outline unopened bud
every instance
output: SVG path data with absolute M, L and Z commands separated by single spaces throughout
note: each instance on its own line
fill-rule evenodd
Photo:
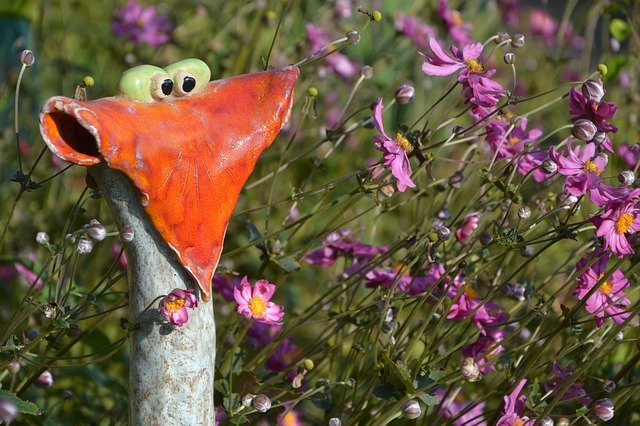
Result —
M 594 123 L 587 119 L 580 119 L 575 121 L 573 126 L 572 131 L 573 136 L 580 140 L 587 141 L 591 141 L 597 132 L 597 128 Z
M 634 173 L 630 170 L 624 170 L 619 173 L 618 178 L 619 182 L 623 185 L 626 186 L 632 186 L 635 180 L 635 176 Z
M 612 380 L 606 380 L 603 385 L 603 388 L 605 392 L 609 393 L 613 392 L 616 388 L 617 387 L 615 382 Z
M 373 68 L 370 66 L 366 65 L 362 67 L 361 66 L 360 75 L 365 79 L 371 79 L 373 76 Z
M 602 83 L 597 80 L 589 79 L 582 85 L 581 90 L 586 99 L 591 101 L 600 102 L 604 95 L 605 91 Z
M 310 86 L 307 92 L 310 97 L 317 97 L 319 93 L 317 88 L 313 86 Z
M 528 206 L 524 205 L 520 207 L 518 211 L 518 217 L 523 220 L 524 220 L 528 219 L 531 215 L 531 210 Z
M 81 236 L 77 239 L 75 247 L 78 254 L 87 254 L 91 252 L 93 248 L 93 243 L 91 239 L 85 236 Z
M 415 88 L 411 85 L 405 83 L 398 87 L 395 92 L 395 97 L 396 101 L 400 104 L 405 105 L 409 103 L 414 99 L 415 95 Z
M 456 188 L 456 189 L 461 187 L 463 182 L 464 177 L 462 172 L 461 171 L 457 171 L 449 178 L 448 182 L 451 187 Z
M 447 220 L 451 218 L 451 212 L 448 208 L 444 207 L 438 211 L 437 216 L 439 219 L 443 220 Z
M 525 257 L 531 257 L 534 255 L 535 251 L 534 247 L 531 245 L 526 245 L 521 251 L 521 255 Z
M 328 420 L 328 426 L 342 426 L 342 422 L 339 418 L 335 417 L 332 418 Z
M 259 394 L 253 398 L 252 403 L 255 409 L 263 413 L 268 411 L 271 407 L 271 401 L 268 396 L 267 396 L 263 394 Z
M 511 46 L 516 48 L 520 48 L 524 46 L 525 44 L 525 39 L 524 35 L 520 34 L 514 34 L 511 38 Z
M 361 37 L 358 31 L 354 30 L 351 30 L 346 33 L 347 42 L 352 45 L 356 45 L 361 41 Z
M 0 397 L 0 421 L 7 424 L 11 423 L 15 419 L 18 414 L 18 409 L 15 403 L 8 399 Z
M 96 241 L 103 241 L 106 237 L 107 231 L 103 225 L 96 221 L 91 221 L 93 222 L 86 226 L 85 229 L 90 237 Z
M 607 421 L 611 420 L 614 416 L 614 405 L 611 400 L 607 398 L 603 398 L 596 401 L 592 409 L 592 414 L 599 419 L 603 421 Z
M 507 283 L 503 288 L 503 292 L 506 296 L 518 301 L 523 302 L 525 299 L 526 287 L 519 283 Z
M 542 163 L 541 167 L 544 172 L 548 174 L 553 174 L 557 172 L 558 168 L 557 163 L 554 161 L 550 159 L 545 159 Z
M 511 38 L 509 34 L 505 32 L 498 32 L 497 36 L 496 41 L 497 44 L 502 43 L 510 39 Z
M 514 53 L 510 52 L 506 53 L 505 53 L 503 57 L 504 62 L 509 65 L 514 64 L 515 64 L 516 60 L 516 56 Z
M 546 416 L 542 418 L 540 422 L 540 426 L 554 426 L 554 422 L 552 418 L 548 416 Z
M 45 232 L 41 232 L 43 231 L 39 232 L 38 232 L 36 236 L 36 242 L 39 244 L 44 245 L 48 243 L 49 241 L 49 235 Z
M 440 240 L 445 241 L 449 240 L 451 237 L 451 230 L 444 226 L 440 226 L 436 231 L 437 236 Z
M 592 142 L 599 146 L 603 144 L 606 141 L 607 137 L 606 133 L 602 131 L 597 131 L 599 132 L 596 132 L 592 140 L 590 141 Z
M 11 374 L 17 374 L 20 370 L 20 365 L 17 361 L 13 361 L 8 364 L 7 369 Z
M 252 405 L 253 399 L 254 399 L 256 395 L 250 393 L 243 396 L 241 402 L 242 406 L 246 407 L 250 407 Z
M 36 379 L 35 384 L 38 387 L 44 388 L 49 387 L 53 385 L 53 377 L 51 373 L 47 370 L 44 371 L 44 372 L 40 374 L 40 376 Z
M 68 400 L 72 398 L 73 397 L 73 393 L 72 391 L 68 389 L 63 389 L 61 393 L 62 398 Z
M 421 414 L 421 408 L 419 402 L 415 400 L 408 400 L 403 404 L 402 411 L 402 415 L 406 418 L 410 419 L 414 419 L 418 418 Z
M 465 358 L 461 367 L 461 375 L 466 381 L 473 382 L 479 381 L 482 377 L 482 373 L 481 373 L 478 365 L 473 358 L 469 357 Z
M 624 338 L 624 333 L 621 331 L 619 331 L 614 337 L 614 341 L 619 342 L 621 342 Z
M 123 228 L 120 234 L 122 239 L 126 242 L 131 242 L 134 238 L 135 234 L 133 229 L 129 227 L 123 227 Z
M 19 59 L 20 63 L 28 67 L 32 66 L 34 64 L 35 60 L 35 56 L 33 52 L 34 51 L 28 50 L 22 50 L 19 55 Z
M 482 245 L 486 245 L 490 244 L 493 240 L 493 235 L 490 233 L 486 231 L 483 231 L 483 232 L 479 234 L 479 240 Z

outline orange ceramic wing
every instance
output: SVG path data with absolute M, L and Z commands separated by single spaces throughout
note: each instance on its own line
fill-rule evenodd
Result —
M 45 105 L 41 117 L 41 132 L 51 150 L 65 160 L 85 165 L 95 164 L 104 159 L 111 168 L 124 172 L 141 192 L 141 202 L 155 227 L 199 285 L 204 300 L 209 300 L 212 278 L 220 256 L 226 229 L 241 190 L 262 151 L 269 146 L 289 118 L 298 69 L 291 67 L 244 75 L 211 82 L 198 95 L 149 103 L 143 103 L 119 96 L 84 102 L 62 97 L 51 98 Z

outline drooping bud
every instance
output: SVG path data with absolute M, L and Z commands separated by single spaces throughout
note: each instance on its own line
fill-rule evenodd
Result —
M 575 121 L 573 126 L 572 131 L 573 136 L 579 139 L 587 142 L 592 140 L 598 130 L 594 123 L 587 119 L 580 119 Z
M 581 90 L 583 95 L 587 100 L 591 100 L 596 102 L 600 102 L 604 95 L 605 91 L 602 83 L 597 80 L 589 79 L 582 85 Z
M 451 218 L 451 211 L 446 207 L 444 207 L 438 211 L 437 216 L 439 219 L 443 220 L 447 220 Z
M 481 373 L 478 365 L 475 360 L 471 357 L 465 358 L 461 367 L 461 375 L 466 381 L 473 382 L 479 381 L 482 377 L 482 373 Z
M 49 241 L 49 235 L 45 232 L 41 231 L 36 234 L 36 242 L 39 244 L 44 245 L 48 243 Z
M 514 34 L 511 39 L 511 46 L 515 47 L 516 48 L 520 48 L 524 46 L 525 44 L 525 39 L 524 35 L 517 33 L 519 34 Z
M 91 252 L 93 248 L 93 243 L 91 239 L 85 236 L 81 236 L 77 239 L 75 247 L 78 254 L 87 254 Z
M 263 394 L 258 394 L 260 395 L 257 395 L 253 398 L 252 403 L 255 409 L 263 413 L 267 411 L 271 408 L 271 401 L 268 396 L 267 396 Z
M 105 239 L 107 233 L 105 227 L 96 220 L 92 220 L 89 225 L 85 225 L 85 229 L 90 237 L 96 241 L 101 241 Z
M 34 51 L 28 50 L 22 50 L 19 55 L 19 59 L 20 63 L 28 67 L 32 66 L 34 64 L 35 60 L 35 56 L 33 52 Z
M 421 408 L 419 402 L 415 400 L 408 400 L 403 404 L 402 411 L 402 415 L 406 418 L 410 419 L 414 419 L 418 418 L 421 414 Z
M 497 36 L 496 41 L 497 44 L 502 43 L 510 39 L 511 38 L 509 34 L 505 32 L 498 32 Z
M 405 105 L 409 103 L 414 99 L 415 95 L 415 89 L 411 84 L 405 83 L 397 88 L 394 95 L 396 100 L 399 104 Z
M 509 65 L 514 64 L 515 64 L 516 60 L 516 56 L 514 53 L 510 52 L 506 53 L 505 53 L 503 57 L 504 62 Z
M 634 173 L 630 170 L 624 170 L 619 173 L 618 178 L 619 182 L 623 185 L 628 187 L 629 186 L 633 185 L 634 181 L 635 181 L 635 177 Z
M 591 411 L 594 416 L 603 421 L 608 421 L 614 417 L 614 405 L 611 400 L 607 398 L 603 398 L 596 401 Z
M 53 377 L 51 373 L 47 370 L 44 371 L 44 372 L 40 374 L 40 376 L 36 379 L 35 384 L 38 387 L 44 388 L 49 387 L 53 385 Z
M 548 174 L 553 174 L 557 172 L 558 168 L 557 163 L 554 161 L 550 159 L 545 159 L 542 163 L 541 167 L 542 167 L 543 171 Z
M 524 205 L 520 207 L 518 211 L 518 217 L 523 220 L 524 220 L 528 219 L 531 215 L 531 210 L 528 206 Z

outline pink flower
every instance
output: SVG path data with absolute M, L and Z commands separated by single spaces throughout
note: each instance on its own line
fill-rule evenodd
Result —
M 392 175 L 396 178 L 398 191 L 403 192 L 408 188 L 415 188 L 416 186 L 411 177 L 411 166 L 407 154 L 412 152 L 414 148 L 410 141 L 399 131 L 394 140 L 385 133 L 382 121 L 382 109 L 383 107 L 382 98 L 379 98 L 373 109 L 373 119 L 374 125 L 379 134 L 373 137 L 377 149 L 383 153 L 383 165 L 391 170 Z
M 234 295 L 233 291 L 236 286 L 240 283 L 240 279 L 238 277 L 234 277 L 230 279 L 228 276 L 221 274 L 215 274 L 212 278 L 212 290 L 217 294 L 221 296 L 223 300 L 228 301 L 234 301 Z
M 183 289 L 175 289 L 163 298 L 160 302 L 158 311 L 160 315 L 172 324 L 178 327 L 183 326 L 188 320 L 188 315 L 187 308 L 193 309 L 198 306 L 198 301 L 194 293 L 193 289 L 181 290 Z
M 325 58 L 327 64 L 339 77 L 347 79 L 355 75 L 359 72 L 359 67 L 345 55 L 340 53 L 333 53 Z M 307 22 L 306 27 L 307 35 L 311 48 L 313 54 L 321 52 L 330 41 L 328 32 L 323 28 Z
M 53 385 L 54 381 L 53 377 L 50 371 L 49 370 L 45 370 L 45 371 L 41 373 L 39 377 L 36 379 L 35 384 L 38 387 L 45 388 L 50 387 Z
M 617 111 L 616 105 L 611 102 L 597 102 L 594 100 L 589 100 L 581 91 L 571 88 L 569 96 L 569 111 L 571 115 L 571 121 L 574 122 L 580 119 L 585 119 L 591 121 L 596 127 L 598 132 L 609 133 L 616 133 L 618 129 L 616 126 L 608 122 L 608 119 L 612 118 Z M 608 151 L 613 152 L 611 141 L 608 135 L 606 135 L 602 146 Z
M 450 46 L 451 55 L 447 54 L 435 38 L 429 37 L 429 45 L 431 52 L 426 54 L 421 53 L 425 60 L 422 66 L 423 72 L 428 75 L 441 76 L 449 75 L 461 70 L 458 80 L 462 82 L 474 73 L 481 73 L 485 72 L 485 68 L 479 60 L 483 50 L 482 43 L 474 43 L 465 45 L 463 49 L 459 50 L 456 46 Z
M 627 234 L 632 234 L 640 230 L 640 205 L 636 202 L 640 195 L 640 189 L 636 189 L 631 192 L 625 202 L 608 205 L 603 214 L 591 218 L 592 223 L 597 227 L 596 235 L 605 239 L 605 248 L 611 250 L 612 253 L 621 258 L 628 254 L 633 254 L 634 251 L 627 238 Z
M 556 20 L 553 16 L 541 9 L 535 9 L 531 11 L 530 20 L 531 34 L 542 37 L 548 47 L 553 46 L 558 28 L 558 24 Z
M 480 215 L 476 211 L 471 213 L 467 214 L 460 224 L 458 229 L 456 230 L 455 234 L 457 241 L 461 243 L 465 243 L 466 241 L 478 226 L 480 219 Z
M 503 346 L 497 344 L 497 343 L 491 336 L 480 335 L 474 344 L 467 345 L 462 348 L 462 353 L 465 358 L 473 358 L 480 368 L 480 372 L 484 375 L 496 371 L 495 366 L 490 363 L 490 359 L 504 350 Z M 484 357 L 485 353 L 492 347 L 491 351 Z
M 411 283 L 412 277 L 402 271 L 406 268 L 387 268 L 379 267 L 372 269 L 365 274 L 364 278 L 366 282 L 366 287 L 373 288 L 380 286 L 390 290 L 397 282 L 397 291 L 406 291 Z
M 436 30 L 432 27 L 424 23 L 416 17 L 407 15 L 402 13 L 395 16 L 394 25 L 396 32 L 410 39 L 418 48 L 425 49 L 428 47 L 428 40 L 431 38 L 436 36 Z
M 618 153 L 623 159 L 628 167 L 633 170 L 640 160 L 640 144 L 627 145 L 629 144 L 623 144 L 618 147 Z
M 521 153 L 525 148 L 525 143 L 535 143 L 537 139 L 541 137 L 543 133 L 540 129 L 536 128 L 526 131 L 528 122 L 525 118 L 521 118 L 519 122 L 511 131 L 507 136 L 507 132 L 511 127 L 511 122 L 505 117 L 501 117 L 494 120 L 486 126 L 487 135 L 486 139 L 494 152 L 497 152 L 497 158 L 511 158 Z
M 522 379 L 513 391 L 508 395 L 504 396 L 504 403 L 502 415 L 497 421 L 496 426 L 522 426 L 534 424 L 534 420 L 522 415 L 525 408 L 526 396 L 519 396 L 528 379 Z
M 15 269 L 18 273 L 28 284 L 36 289 L 40 289 L 44 284 L 43 280 L 40 277 L 39 279 L 37 274 L 30 269 L 23 265 L 22 263 L 17 262 L 13 264 Z
M 116 35 L 129 41 L 135 44 L 146 44 L 153 47 L 156 47 L 166 43 L 169 39 L 172 28 L 168 15 L 158 13 L 157 6 L 143 6 L 135 0 L 129 0 L 126 5 L 116 11 L 114 15 L 115 20 L 112 24 L 112 29 Z
M 451 37 L 459 46 L 464 46 L 472 42 L 472 40 L 469 34 L 471 27 L 470 23 L 465 23 L 460 14 L 457 10 L 449 9 L 448 0 L 440 0 L 438 6 L 438 13 Z
M 551 369 L 555 377 L 544 385 L 545 392 L 554 391 L 554 393 L 561 388 L 563 384 L 571 376 L 571 371 L 569 367 L 562 368 L 555 360 L 552 364 Z M 583 387 L 584 385 L 579 382 L 574 382 L 561 396 L 562 400 L 569 399 L 578 399 L 579 402 L 584 405 L 589 405 L 592 400 L 586 393 Z
M 296 345 L 292 341 L 291 337 L 286 337 L 278 347 L 269 357 L 266 362 L 267 369 L 277 372 L 281 372 L 288 368 L 300 353 L 300 351 Z
M 269 301 L 271 300 L 277 287 L 266 280 L 258 280 L 253 289 L 246 276 L 242 280 L 239 286 L 234 289 L 234 298 L 238 304 L 237 313 L 248 319 L 254 319 L 259 322 L 267 324 L 281 324 L 284 316 L 284 307 Z
M 584 195 L 589 189 L 593 189 L 597 187 L 601 181 L 599 177 L 607 163 L 606 157 L 601 155 L 594 156 L 596 148 L 595 144 L 589 143 L 585 146 L 583 151 L 579 145 L 574 150 L 572 147 L 572 139 L 568 140 L 568 156 L 562 156 L 556 151 L 555 147 L 551 147 L 549 155 L 558 164 L 558 173 L 567 176 L 564 186 L 564 190 L 576 196 Z
M 444 419 L 456 418 L 451 424 L 454 426 L 485 426 L 488 424 L 484 419 L 484 409 L 486 404 L 484 402 L 478 403 L 474 403 L 470 401 L 460 401 L 458 397 L 454 398 L 448 397 L 444 389 L 439 389 L 434 393 L 440 402 L 440 413 Z M 470 407 L 473 403 L 473 407 L 469 408 Z M 461 414 L 464 410 L 464 414 L 460 415 Z
M 549 178 L 550 175 L 546 174 L 539 166 L 548 158 L 548 150 L 541 150 L 539 151 L 530 151 L 520 157 L 518 161 L 517 170 L 520 174 L 525 175 L 532 170 L 534 170 L 530 176 L 537 182 L 541 182 Z
M 313 250 L 305 254 L 304 258 L 307 263 L 326 267 L 334 264 L 338 257 L 343 256 L 353 257 L 357 259 L 369 259 L 376 255 L 387 251 L 387 247 L 378 247 L 360 242 L 352 235 L 352 231 L 348 229 L 342 229 L 328 234 L 326 238 L 322 241 L 323 247 L 318 249 Z
M 615 323 L 620 324 L 631 314 L 623 309 L 631 303 L 622 290 L 629 286 L 629 282 L 624 276 L 623 272 L 618 269 L 603 283 L 599 287 L 586 301 L 585 308 L 589 313 L 595 313 L 597 327 L 602 327 L 606 317 L 611 317 Z M 607 265 L 610 255 L 601 249 L 596 249 L 591 255 L 583 258 L 576 265 L 576 270 L 582 270 L 596 258 L 600 256 L 597 261 L 578 277 L 578 285 L 574 293 L 581 301 L 604 276 L 607 271 Z

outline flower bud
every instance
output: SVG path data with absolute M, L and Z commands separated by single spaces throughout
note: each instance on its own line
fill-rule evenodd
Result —
M 554 422 L 552 418 L 548 416 L 546 416 L 542 418 L 540 422 L 540 426 L 554 426 Z
M 405 83 L 397 88 L 394 95 L 397 102 L 402 105 L 405 105 L 409 103 L 414 99 L 415 95 L 415 89 L 412 85 Z
M 614 406 L 611 400 L 607 398 L 603 398 L 596 401 L 592 409 L 592 414 L 599 419 L 603 421 L 608 421 L 614 417 Z
M 621 342 L 624 338 L 624 333 L 621 331 L 619 331 L 614 337 L 614 341 L 619 342 Z
M 120 234 L 122 239 L 126 242 L 131 242 L 134 238 L 135 234 L 133 229 L 129 227 L 123 227 L 123 228 Z
M 609 393 L 613 392 L 616 388 L 617 387 L 615 382 L 611 380 L 606 380 L 603 385 L 603 390 L 608 393 Z
M 558 168 L 557 163 L 554 161 L 550 159 L 545 159 L 542 163 L 541 167 L 544 172 L 548 174 L 554 174 L 557 172 Z
M 504 62 L 509 65 L 514 64 L 515 64 L 516 60 L 516 56 L 514 53 L 510 52 L 506 53 L 505 53 L 503 57 Z
M 68 400 L 72 398 L 73 397 L 73 393 L 72 391 L 68 389 L 63 389 L 61 393 L 62 398 Z
M 448 182 L 451 187 L 456 188 L 456 189 L 461 187 L 463 182 L 464 177 L 462 172 L 461 171 L 457 171 L 449 178 Z
M 313 86 L 309 87 L 307 92 L 310 97 L 317 97 L 319 93 L 317 88 Z
M 590 141 L 592 142 L 599 146 L 601 145 L 605 142 L 607 137 L 605 132 L 601 131 L 597 131 L 599 132 L 596 132 L 592 140 Z
M 0 398 L 0 420 L 5 423 L 8 424 L 13 421 L 16 417 L 18 413 L 17 407 L 15 403 L 9 400 L 4 398 Z
M 328 420 L 328 426 L 342 426 L 342 422 L 339 418 L 335 417 L 332 418 Z
M 28 50 L 22 50 L 19 55 L 19 59 L 20 63 L 28 67 L 32 66 L 34 64 L 35 60 L 35 56 L 33 52 L 34 51 Z
M 40 376 L 36 379 L 35 384 L 38 387 L 44 388 L 52 386 L 54 381 L 53 382 L 53 377 L 51 373 L 47 370 L 44 371 L 44 372 L 40 374 Z
M 525 257 L 531 257 L 534 255 L 535 251 L 534 247 L 531 245 L 526 245 L 521 251 L 521 255 Z
M 440 240 L 445 241 L 449 240 L 451 237 L 451 230 L 444 226 L 440 226 L 436 231 L 437 236 Z
M 255 398 L 256 395 L 254 394 L 250 394 L 250 393 L 243 396 L 241 402 L 242 406 L 246 408 L 251 406 L 254 398 Z
M 78 254 L 87 254 L 91 252 L 93 247 L 93 243 L 92 240 L 85 236 L 82 236 L 77 239 L 75 247 Z
M 633 185 L 634 181 L 635 181 L 635 177 L 634 173 L 630 170 L 624 170 L 619 173 L 618 178 L 619 182 L 623 185 L 628 187 L 629 186 Z
M 84 77 L 82 83 L 83 84 L 88 87 L 90 87 L 94 86 L 95 82 L 92 76 L 91 76 L 88 75 Z
M 371 20 L 373 20 L 375 22 L 380 22 L 382 19 L 382 14 L 380 11 L 376 10 L 374 10 L 371 14 Z
M 263 394 L 259 394 L 253 398 L 252 405 L 253 403 L 254 408 L 263 413 L 267 411 L 271 408 L 271 402 L 268 396 L 267 396 Z
M 101 241 L 105 239 L 107 234 L 106 230 L 104 226 L 98 222 L 93 219 L 90 224 L 84 227 L 90 237 L 96 241 Z
M 606 65 L 601 63 L 597 66 L 598 72 L 599 72 L 601 76 L 605 76 L 608 72 L 608 69 Z
M 439 219 L 443 220 L 447 220 L 451 218 L 451 212 L 448 208 L 444 207 L 438 211 L 437 216 Z
M 520 207 L 518 211 L 518 217 L 523 220 L 524 220 L 528 219 L 531 215 L 531 210 L 528 206 L 524 205 Z
M 38 232 L 36 236 L 36 242 L 39 244 L 44 245 L 48 243 L 49 241 L 49 235 L 45 232 L 41 232 L 43 231 L 39 232 Z
M 581 90 L 583 95 L 586 99 L 591 101 L 600 102 L 603 97 L 605 93 L 602 83 L 597 80 L 589 79 L 582 85 Z
M 525 39 L 524 35 L 520 34 L 514 34 L 511 38 L 511 46 L 516 48 L 520 48 L 524 46 L 525 44 Z
M 403 404 L 402 411 L 402 415 L 406 418 L 410 419 L 414 419 L 418 418 L 421 414 L 421 408 L 419 402 L 415 400 L 408 400 Z
M 519 283 L 507 283 L 502 289 L 504 294 L 508 297 L 521 302 L 525 300 L 526 287 Z
M 8 364 L 7 369 L 11 374 L 17 374 L 20 370 L 20 365 L 17 361 L 13 361 Z
M 461 367 L 461 375 L 466 381 L 473 382 L 479 381 L 482 377 L 482 373 L 481 373 L 478 365 L 473 358 L 469 357 L 465 358 Z
M 579 119 L 574 122 L 572 130 L 573 136 L 580 140 L 587 141 L 591 141 L 597 132 L 597 128 L 594 123 L 587 119 Z
M 371 79 L 373 76 L 373 68 L 370 66 L 366 65 L 362 67 L 360 71 L 360 75 L 365 79 Z
M 351 30 L 346 33 L 347 42 L 352 45 L 356 45 L 360 42 L 361 38 L 359 32 L 355 30 Z
M 508 33 L 504 32 L 498 32 L 497 36 L 496 41 L 497 44 L 502 43 L 506 41 L 511 39 L 510 35 Z
M 306 370 L 310 371 L 314 369 L 315 365 L 313 361 L 313 360 L 307 358 L 307 359 L 304 360 L 304 366 Z

